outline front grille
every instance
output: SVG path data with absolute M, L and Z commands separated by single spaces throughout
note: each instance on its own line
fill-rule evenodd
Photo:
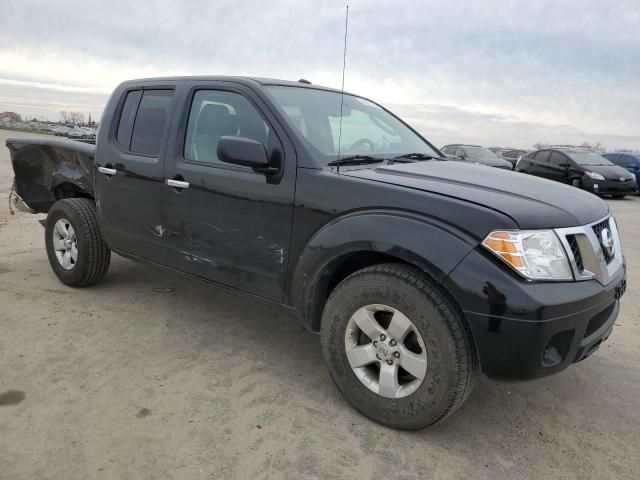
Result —
M 607 219 L 598 221 L 594 223 L 573 227 L 566 227 L 554 229 L 560 239 L 567 254 L 572 257 L 571 265 L 575 279 L 582 281 L 594 279 L 598 280 L 602 285 L 606 285 L 613 280 L 618 278 L 620 270 L 624 268 L 624 259 L 621 251 L 617 228 L 613 217 L 609 216 Z M 608 248 L 603 247 L 603 236 L 606 244 Z
M 610 263 L 613 258 L 613 255 L 609 255 L 604 247 L 602 243 L 601 233 L 605 228 L 609 228 L 609 218 L 597 224 L 592 226 L 594 232 L 596 236 L 604 255 L 607 264 Z
M 578 271 L 580 272 L 584 271 L 584 266 L 579 246 L 575 235 L 567 235 L 566 239 L 571 249 Z

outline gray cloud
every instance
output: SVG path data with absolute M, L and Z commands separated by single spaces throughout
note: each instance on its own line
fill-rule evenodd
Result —
M 351 1 L 347 88 L 390 105 L 430 138 L 528 146 L 539 139 L 565 143 L 587 140 L 640 149 L 640 3 L 633 1 L 570 0 L 533 2 L 488 0 L 482 2 L 362 1 Z M 0 58 L 20 58 L 19 66 L 0 63 L 0 79 L 24 82 L 43 82 L 95 89 L 95 93 L 73 93 L 16 84 L 0 84 L 0 109 L 16 104 L 45 113 L 56 112 L 61 104 L 74 103 L 98 114 L 107 91 L 129 75 L 174 73 L 193 74 L 245 74 L 295 79 L 302 77 L 339 87 L 344 14 L 344 1 L 199 1 L 193 0 L 141 2 L 122 1 L 100 2 L 59 0 L 47 3 L 33 0 L 10 0 L 0 21 Z

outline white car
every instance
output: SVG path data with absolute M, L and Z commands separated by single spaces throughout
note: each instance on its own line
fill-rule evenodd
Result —
M 59 125 L 52 128 L 52 132 L 53 132 L 55 136 L 67 136 L 70 130 L 68 127 Z
M 82 139 L 86 137 L 87 133 L 82 127 L 76 126 L 73 129 L 69 130 L 67 136 L 71 139 Z

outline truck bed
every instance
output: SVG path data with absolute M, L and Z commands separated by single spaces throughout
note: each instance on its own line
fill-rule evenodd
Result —
M 72 196 L 82 196 L 93 197 L 94 187 L 94 161 L 95 145 L 72 140 L 42 137 L 7 138 L 6 144 L 9 149 L 15 175 L 15 192 L 20 197 L 17 202 L 23 203 L 32 211 L 46 213 L 50 207 L 57 199 Z

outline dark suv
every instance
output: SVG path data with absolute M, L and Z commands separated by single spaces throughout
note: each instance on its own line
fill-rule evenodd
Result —
M 638 188 L 637 183 L 640 178 L 640 153 L 624 152 L 617 153 L 607 153 L 603 155 L 603 157 L 617 165 L 627 170 L 633 174 L 636 178 L 636 191 Z
M 442 147 L 441 151 L 450 159 L 456 161 L 462 161 L 490 166 L 509 170 L 513 170 L 513 165 L 509 162 L 500 158 L 492 151 L 486 148 L 476 145 L 451 144 Z
M 521 158 L 516 167 L 517 171 L 573 185 L 599 195 L 610 195 L 621 198 L 636 191 L 636 177 L 623 168 L 614 164 L 599 154 L 580 148 L 559 147 L 539 150 Z

